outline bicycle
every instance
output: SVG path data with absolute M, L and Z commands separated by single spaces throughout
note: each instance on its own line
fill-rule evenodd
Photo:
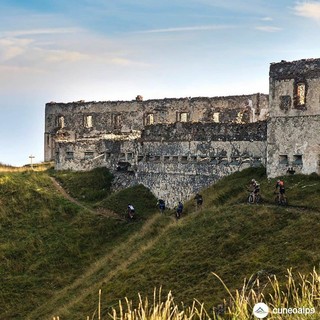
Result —
M 282 193 L 278 192 L 274 192 L 275 195 L 276 193 L 275 202 L 278 205 L 287 206 L 288 204 L 287 197 Z
M 248 197 L 248 203 L 251 204 L 257 204 L 261 202 L 261 195 L 258 193 L 255 194 L 254 191 L 251 191 Z
M 176 214 L 176 218 L 177 220 L 181 218 L 182 210 L 178 209 L 177 208 L 176 212 L 175 216 Z
M 134 221 L 136 218 L 135 213 L 136 212 L 132 210 L 128 210 L 123 214 L 124 220 L 129 221 Z
M 163 214 L 165 210 L 165 205 L 164 204 L 160 204 L 159 207 L 160 213 Z

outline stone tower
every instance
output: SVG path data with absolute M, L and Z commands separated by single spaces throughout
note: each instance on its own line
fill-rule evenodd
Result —
M 283 175 L 289 173 L 298 173 L 309 174 L 315 172 L 320 173 L 320 82 L 320 59 L 306 59 L 292 62 L 282 61 L 278 63 L 272 63 L 270 67 L 269 82 L 269 119 L 267 129 L 267 173 L 269 177 L 274 177 Z

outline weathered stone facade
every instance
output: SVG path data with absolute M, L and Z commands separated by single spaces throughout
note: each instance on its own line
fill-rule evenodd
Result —
M 319 141 L 320 129 L 320 59 L 309 59 L 291 62 L 281 61 L 283 62 L 271 64 L 270 71 L 270 90 L 269 99 L 270 119 L 268 123 L 268 139 L 267 170 L 268 176 L 273 177 L 284 175 L 288 172 L 297 173 L 309 174 L 313 172 L 320 174 L 320 145 Z
M 142 131 L 147 125 L 164 124 L 179 122 L 198 123 L 247 123 L 266 119 L 266 114 L 268 110 L 268 96 L 261 94 L 252 95 L 206 98 L 187 98 L 150 100 L 144 101 L 140 99 L 128 101 L 86 102 L 82 101 L 69 103 L 47 103 L 45 114 L 45 161 L 56 159 L 58 169 L 72 168 L 72 164 L 65 160 L 65 157 L 58 154 L 65 143 L 71 151 L 71 142 L 75 145 L 74 160 L 79 161 L 89 157 L 89 152 L 94 152 L 94 157 L 98 156 L 101 151 L 98 146 L 101 140 L 129 140 L 138 138 Z M 73 167 L 74 170 L 84 170 L 88 169 L 86 164 L 83 160 L 79 165 Z M 67 150 L 63 148 L 65 152 L 73 152 Z
M 46 105 L 45 146 L 45 160 L 55 160 L 56 169 L 87 170 L 104 165 L 117 174 L 118 187 L 140 183 L 150 188 L 156 196 L 165 198 L 171 207 L 179 200 L 185 200 L 199 190 L 226 175 L 250 166 L 266 165 L 269 176 L 283 175 L 288 171 L 306 173 L 319 172 L 319 147 L 320 89 L 320 59 L 270 64 L 270 89 L 269 96 L 264 94 L 207 98 L 190 98 L 151 100 L 143 101 L 141 95 L 132 101 L 87 102 L 59 103 L 51 102 Z

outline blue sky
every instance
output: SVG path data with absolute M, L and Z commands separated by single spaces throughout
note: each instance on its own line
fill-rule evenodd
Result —
M 268 71 L 270 62 L 320 57 L 320 1 L 256 0 L 103 0 L 0 0 L 0 107 L 1 115 L 0 138 L 0 162 L 15 165 L 28 164 L 30 154 L 36 155 L 35 161 L 43 161 L 44 105 L 48 101 L 67 102 L 81 100 L 91 101 L 108 100 L 132 100 L 139 94 L 148 99 L 171 97 L 214 96 L 256 93 L 268 93 Z

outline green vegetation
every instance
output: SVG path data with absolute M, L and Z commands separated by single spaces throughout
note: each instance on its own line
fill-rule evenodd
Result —
M 129 236 L 138 232 L 144 226 L 144 220 L 140 220 L 130 224 L 123 220 L 110 218 L 99 214 L 94 215 L 91 211 L 78 206 L 64 199 L 53 186 L 52 182 L 46 172 L 29 172 L 0 174 L 0 241 L 1 245 L 0 256 L 0 270 L 1 274 L 0 295 L 1 306 L 0 319 L 26 319 L 28 314 L 37 307 L 42 306 L 58 292 L 75 281 L 92 265 L 112 251 L 127 242 Z M 155 198 L 140 187 L 145 202 L 155 203 Z M 135 190 L 136 199 L 140 199 L 140 192 Z M 40 319 L 37 315 L 30 319 Z M 147 212 L 144 217 L 148 217 Z
M 51 171 L 52 175 L 63 185 L 64 189 L 68 191 L 72 197 L 82 201 L 90 203 L 99 201 L 111 194 L 111 189 L 112 174 L 105 168 L 97 168 L 93 170 L 88 172 L 61 171 Z
M 257 283 L 264 288 L 265 300 L 273 305 L 280 294 L 273 296 L 275 284 L 284 290 L 288 279 L 287 269 L 292 269 L 294 274 L 312 272 L 314 267 L 318 270 L 320 262 L 320 226 L 319 221 L 320 209 L 320 178 L 316 175 L 305 176 L 295 175 L 284 177 L 290 206 L 284 207 L 275 205 L 273 192 L 276 179 L 267 179 L 263 168 L 245 170 L 227 177 L 202 192 L 204 202 L 202 210 L 195 211 L 195 204 L 193 200 L 186 203 L 183 218 L 177 222 L 173 217 L 174 212 L 169 210 L 163 215 L 154 212 L 156 200 L 149 191 L 142 186 L 136 186 L 110 195 L 110 175 L 95 172 L 85 173 L 60 172 L 54 174 L 72 195 L 83 194 L 78 199 L 91 206 L 88 210 L 64 199 L 53 186 L 48 174 L 31 172 L 0 175 L 1 259 L 0 266 L 5 280 L 0 286 L 0 300 L 5 309 L 0 315 L 0 319 L 51 319 L 54 315 L 64 319 L 85 319 L 95 313 L 97 318 L 97 293 L 102 290 L 100 311 L 103 319 L 118 310 L 118 300 L 128 296 L 133 308 L 139 304 L 138 292 L 153 301 L 154 288 L 162 288 L 164 297 L 172 290 L 177 310 L 189 311 L 179 303 L 192 307 L 195 298 L 203 304 L 206 312 L 198 304 L 194 305 L 194 316 L 205 318 L 206 313 L 213 317 L 212 308 L 225 301 L 230 308 L 231 319 L 248 319 L 257 291 Z M 120 219 L 112 219 L 98 213 L 101 208 L 111 210 L 123 218 L 128 202 L 135 205 L 139 218 L 133 223 Z M 258 205 L 247 205 L 247 186 L 253 177 L 261 183 L 263 203 Z M 91 190 L 83 191 L 86 180 L 95 182 L 97 196 L 88 196 Z M 286 299 L 296 298 L 303 290 L 297 285 L 296 295 L 290 293 L 277 304 L 283 305 Z M 319 275 L 313 272 L 317 290 L 315 299 L 319 299 Z M 226 288 L 243 304 L 232 303 Z M 224 280 L 224 286 L 213 272 Z M 241 317 L 237 305 L 243 309 Z
M 273 205 L 275 179 L 268 181 L 262 169 L 248 169 L 225 178 L 213 186 L 203 191 L 204 204 L 201 212 L 194 212 L 195 204 L 193 200 L 186 204 L 187 217 L 178 222 L 175 227 L 169 229 L 159 242 L 147 252 L 126 271 L 118 274 L 112 281 L 101 287 L 111 305 L 115 304 L 119 297 L 126 296 L 135 302 L 137 292 L 151 296 L 154 288 L 162 287 L 164 293 L 174 292 L 176 300 L 190 305 L 196 298 L 210 308 L 220 303 L 226 296 L 225 289 L 212 274 L 213 271 L 220 276 L 230 288 L 240 288 L 244 278 L 260 276 L 262 282 L 269 276 L 276 275 L 282 283 L 286 270 L 292 267 L 294 271 L 306 273 L 311 272 L 313 267 L 318 267 L 320 260 L 320 239 L 316 235 L 320 233 L 319 212 L 315 208 L 319 199 L 320 179 L 316 176 L 291 176 L 286 179 L 288 199 L 292 206 L 282 207 Z M 246 201 L 247 193 L 246 188 L 252 177 L 260 182 L 264 201 L 263 205 L 248 205 Z M 304 203 L 304 198 L 309 201 Z

